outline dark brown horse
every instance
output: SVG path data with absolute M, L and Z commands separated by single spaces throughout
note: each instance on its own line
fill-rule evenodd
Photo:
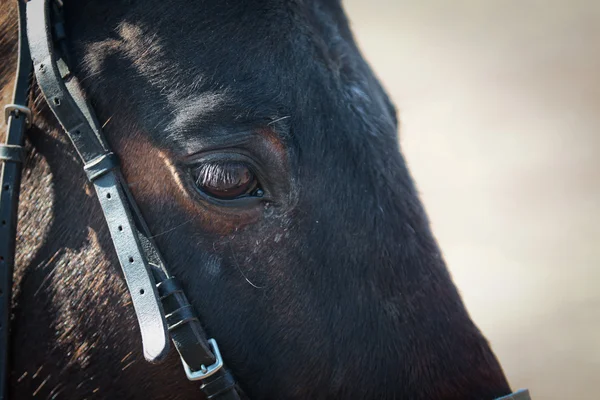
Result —
M 209 335 L 218 339 L 224 357 L 248 397 L 255 399 L 495 399 L 511 391 L 490 346 L 469 317 L 449 275 L 398 146 L 396 111 L 357 48 L 338 0 L 197 0 L 64 1 L 71 63 L 99 117 L 112 148 L 120 156 L 125 177 L 168 264 L 182 282 Z M 150 365 L 143 360 L 135 319 L 102 214 L 73 150 L 37 91 L 32 102 L 37 119 L 28 133 L 29 155 L 25 167 L 20 206 L 11 354 L 11 394 L 14 399 L 197 399 L 197 386 L 187 381 L 175 353 L 162 365 Z M 0 0 L 0 100 L 8 103 L 16 58 L 17 18 L 15 1 Z

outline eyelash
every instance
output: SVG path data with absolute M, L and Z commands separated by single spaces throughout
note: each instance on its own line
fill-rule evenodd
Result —
M 204 195 L 212 199 L 229 202 L 244 199 L 261 198 L 265 195 L 257 176 L 252 169 L 247 163 L 239 161 L 217 161 L 207 161 L 190 169 L 192 178 L 197 189 Z
M 233 184 L 239 183 L 239 178 L 230 173 L 226 167 L 236 165 L 233 163 L 207 163 L 201 165 L 196 169 L 197 175 L 195 182 L 197 186 L 212 185 L 220 183 Z

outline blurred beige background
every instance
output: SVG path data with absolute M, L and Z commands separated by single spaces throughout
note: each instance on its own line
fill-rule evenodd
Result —
M 475 321 L 489 338 L 514 388 L 530 387 L 534 399 L 600 399 L 600 304 L 600 0 L 345 0 L 345 5 L 362 50 L 398 106 L 402 121 L 400 140 L 452 273 Z

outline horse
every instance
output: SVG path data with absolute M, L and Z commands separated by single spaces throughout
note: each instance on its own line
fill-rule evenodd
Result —
M 177 0 L 64 0 L 65 23 L 71 67 L 94 108 L 111 148 L 120 157 L 122 172 L 163 256 L 183 285 L 208 334 L 218 339 L 221 352 L 245 396 L 251 399 L 493 399 L 512 393 L 506 378 L 488 342 L 470 318 L 447 269 L 399 146 L 397 110 L 358 49 L 340 0 L 200 0 L 192 2 Z M 10 351 L 10 392 L 13 398 L 80 399 L 197 399 L 197 385 L 186 380 L 178 358 L 173 351 L 161 365 L 144 363 L 135 316 L 101 210 L 72 147 L 34 83 L 30 104 L 36 119 L 27 132 L 28 155 L 24 167 L 19 213 Z M 8 103 L 17 51 L 17 7 L 14 1 L 0 0 L 0 100 Z

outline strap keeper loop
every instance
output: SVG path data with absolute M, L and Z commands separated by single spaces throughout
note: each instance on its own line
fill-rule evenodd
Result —
M 157 288 L 161 301 L 172 295 L 176 293 L 182 293 L 183 290 L 178 281 L 174 277 L 170 277 L 162 281 L 157 284 Z
M 202 385 L 200 389 L 207 395 L 208 400 L 220 398 L 222 394 L 226 393 L 228 391 L 235 390 L 236 383 L 231 374 L 228 370 L 222 368 L 222 374 L 215 379 L 214 377 L 204 380 Z
M 84 169 L 87 175 L 89 181 L 92 182 L 97 179 L 114 169 L 119 167 L 118 158 L 111 152 L 102 155 L 85 164 Z
M 25 153 L 26 155 L 25 148 L 22 146 L 16 145 L 0 144 L 0 161 L 9 162 L 20 163 L 24 163 L 25 159 Z
M 192 321 L 199 321 L 196 315 L 192 305 L 188 304 L 166 315 L 165 318 L 168 326 L 168 330 L 171 331 L 179 328 L 183 325 Z

